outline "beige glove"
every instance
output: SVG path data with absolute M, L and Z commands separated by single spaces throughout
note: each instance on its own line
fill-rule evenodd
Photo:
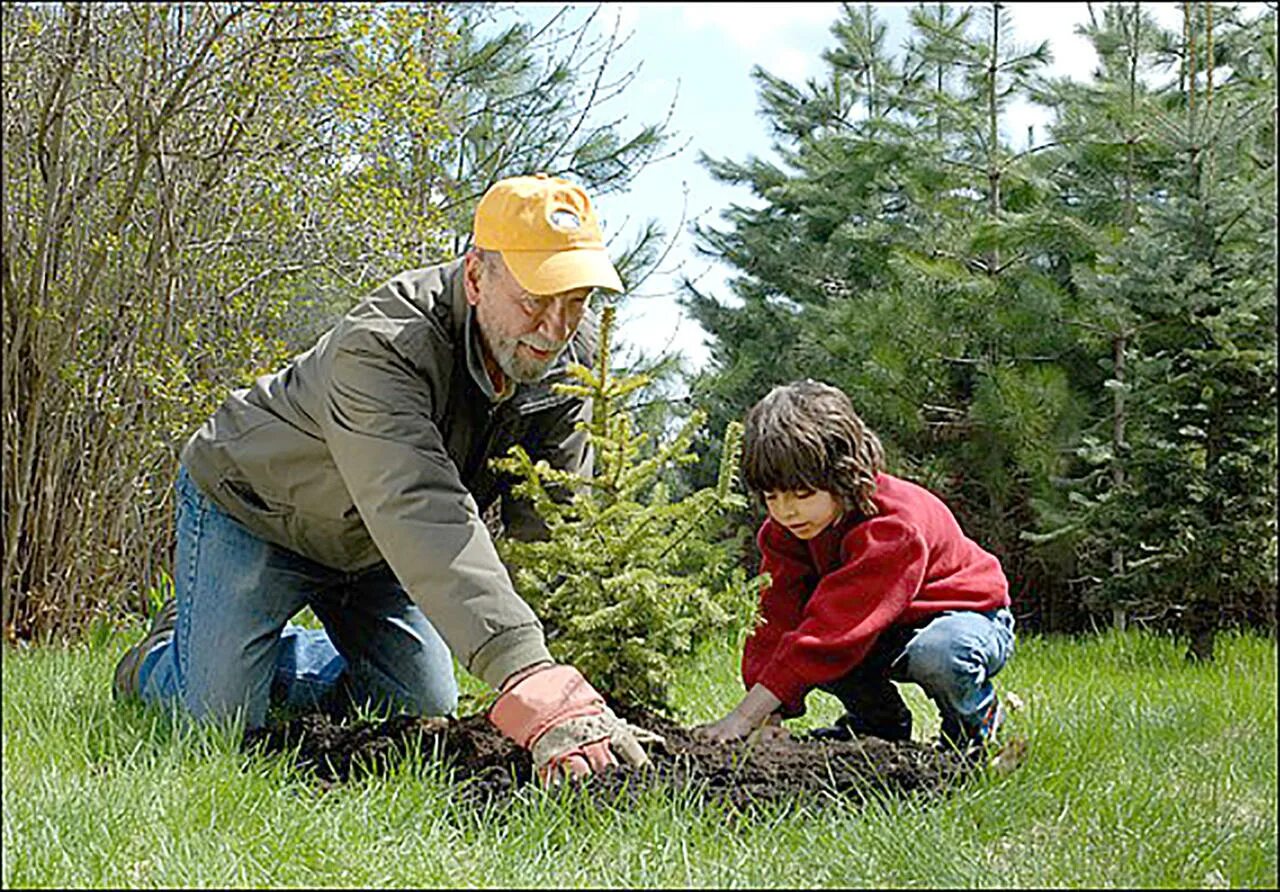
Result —
M 530 672 L 504 690 L 490 711 L 489 719 L 503 734 L 531 751 L 536 772 L 544 785 L 558 780 L 565 774 L 581 778 L 616 763 L 611 747 L 632 767 L 643 767 L 651 763 L 641 744 L 666 743 L 659 735 L 630 725 L 615 715 L 605 704 L 603 699 L 573 666 L 551 665 Z
M 630 724 L 619 718 L 605 705 L 599 714 L 568 719 L 548 729 L 532 744 L 531 753 L 540 777 L 546 780 L 546 774 L 563 765 L 576 777 L 590 772 L 581 770 L 581 758 L 585 757 L 591 771 L 598 770 L 608 764 L 617 764 L 609 750 L 616 752 L 632 767 L 644 767 L 652 764 L 642 744 L 665 745 L 665 739 L 657 734 Z

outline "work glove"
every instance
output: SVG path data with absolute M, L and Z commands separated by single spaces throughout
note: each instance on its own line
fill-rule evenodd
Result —
M 584 777 L 617 763 L 612 750 L 616 750 L 631 767 L 648 766 L 650 761 L 641 744 L 666 743 L 661 736 L 629 724 L 615 715 L 605 704 L 603 698 L 573 666 L 551 665 L 531 672 L 503 691 L 488 714 L 489 721 L 507 737 L 531 752 L 536 773 L 545 786 L 557 781 L 563 776 Z

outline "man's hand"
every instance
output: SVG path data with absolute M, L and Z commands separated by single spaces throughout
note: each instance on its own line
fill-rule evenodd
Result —
M 601 696 L 573 666 L 546 664 L 516 675 L 504 685 L 501 694 L 489 713 L 489 719 L 504 735 L 531 751 L 537 775 L 544 784 L 556 782 L 566 775 L 584 777 L 617 763 L 612 750 L 616 750 L 629 765 L 640 768 L 650 763 L 641 743 L 663 743 L 661 736 L 627 724 L 609 710 Z
M 773 739 L 788 733 L 777 724 L 781 721 L 776 712 L 782 702 L 762 685 L 756 684 L 730 713 L 719 721 L 696 727 L 693 732 L 701 738 L 710 742 L 723 743 L 744 739 L 759 730 L 761 739 Z

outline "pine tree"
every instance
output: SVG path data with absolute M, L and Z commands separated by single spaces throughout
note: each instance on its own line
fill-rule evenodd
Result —
M 1058 478 L 1059 490 L 1068 497 L 1042 500 L 1037 526 L 1062 530 L 1065 519 L 1079 516 L 1080 489 L 1123 488 L 1127 478 L 1126 431 L 1130 416 L 1127 360 L 1137 324 L 1132 305 L 1134 299 L 1107 270 L 1115 250 L 1124 250 L 1144 207 L 1160 187 L 1166 161 L 1147 132 L 1158 101 L 1143 79 L 1161 52 L 1166 39 L 1152 17 L 1139 3 L 1106 5 L 1099 20 L 1090 8 L 1090 22 L 1077 30 L 1092 43 L 1100 62 L 1088 84 L 1065 79 L 1045 85 L 1038 100 L 1059 111 L 1051 132 L 1057 146 L 1049 157 L 1058 168 L 1059 218 L 1081 236 L 1061 265 L 1069 298 L 1063 305 L 1061 320 L 1078 333 L 1078 361 L 1070 371 L 1074 387 L 1092 397 L 1096 407 L 1083 431 L 1078 455 L 1083 461 L 1077 478 L 1070 469 Z M 1071 574 L 1087 584 L 1084 599 L 1093 610 L 1111 610 L 1113 624 L 1124 629 L 1131 604 L 1115 590 L 1099 587 L 1092 555 L 1084 560 L 1087 570 Z M 1107 545 L 1108 578 L 1124 575 L 1130 551 L 1124 537 L 1117 535 Z M 1079 546 L 1079 526 L 1075 538 L 1024 532 L 1024 539 L 1038 543 L 1038 552 L 1059 552 Z
M 626 399 L 648 383 L 645 375 L 616 376 L 610 369 L 610 338 L 615 308 L 607 306 L 602 313 L 599 351 L 594 369 L 575 364 L 568 369 L 576 383 L 559 383 L 555 388 L 593 401 L 592 421 L 584 427 L 594 453 L 594 475 L 588 480 L 552 468 L 544 461 L 535 464 L 520 446 L 513 447 L 507 457 L 493 460 L 496 467 L 519 478 L 512 494 L 529 499 L 547 525 L 548 539 L 530 542 L 499 540 L 504 558 L 514 569 L 515 586 L 544 623 L 551 652 L 559 660 L 575 665 L 613 701 L 669 713 L 673 660 L 714 635 L 744 629 L 753 618 L 759 579 L 749 579 L 728 548 L 715 542 L 716 524 L 730 511 L 743 509 L 747 499 L 735 490 L 742 427 L 731 422 L 725 430 L 718 478 L 714 484 L 675 500 L 663 478 L 669 468 L 697 460 L 690 446 L 706 415 L 695 410 L 674 437 L 652 444 L 648 432 L 638 430 Z
M 1018 48 L 1009 42 L 1009 3 L 957 11 L 942 4 L 921 4 L 912 11 L 913 37 L 902 60 L 884 60 L 872 9 L 845 4 L 827 60 L 830 78 L 799 87 L 761 75 L 761 97 L 782 163 L 707 161 L 714 177 L 750 188 L 765 206 L 729 209 L 724 230 L 699 229 L 701 247 L 738 268 L 735 306 L 691 293 L 689 309 L 711 336 L 712 359 L 693 392 L 726 416 L 739 413 L 779 380 L 818 376 L 842 388 L 885 441 L 891 468 L 931 487 L 952 504 L 966 531 L 1001 557 L 1022 613 L 1048 628 L 1082 628 L 1092 609 L 1142 609 L 1138 616 L 1198 616 L 1200 651 L 1208 651 L 1214 623 L 1242 613 L 1273 625 L 1274 529 L 1263 506 L 1274 493 L 1275 422 L 1267 382 L 1274 369 L 1274 323 L 1275 11 L 1247 20 L 1233 7 L 1189 2 L 1182 34 L 1161 31 L 1139 3 L 1109 4 L 1081 30 L 1098 51 L 1100 64 L 1089 84 L 1039 78 L 1049 47 Z M 1021 95 L 1058 112 L 1050 141 L 1015 149 L 1001 130 L 1006 106 Z M 1173 83 L 1149 83 L 1163 68 L 1173 72 Z
M 1144 134 L 1133 151 L 1114 154 L 1113 183 L 1123 183 L 1126 199 L 1100 215 L 1098 255 L 1076 272 L 1083 308 L 1110 339 L 1100 360 L 1112 375 L 1098 388 L 1115 394 L 1110 435 L 1085 437 L 1079 456 L 1094 471 L 1073 481 L 1073 506 L 1066 523 L 1045 536 L 1073 537 L 1093 603 L 1130 607 L 1152 618 L 1175 618 L 1188 641 L 1188 657 L 1211 660 L 1216 632 L 1226 623 L 1244 618 L 1274 626 L 1276 571 L 1276 430 L 1274 69 L 1214 80 L 1214 37 L 1250 72 L 1248 45 L 1275 47 L 1274 16 L 1236 23 L 1223 36 L 1215 33 L 1211 8 L 1187 5 L 1179 79 L 1131 110 L 1123 103 L 1108 118 Z M 1135 11 L 1111 7 L 1107 22 L 1142 22 Z
M 773 385 L 807 375 L 842 388 L 885 442 L 891 468 L 929 486 L 954 505 L 966 530 L 1005 559 L 1011 576 L 1065 577 L 1058 567 L 1024 568 L 1019 533 L 1035 521 L 1037 500 L 1059 498 L 1050 481 L 1065 468 L 1064 445 L 1073 436 L 1080 403 L 1058 363 L 1074 348 L 1074 335 L 1042 320 L 1057 313 L 1064 291 L 1054 258 L 1074 236 L 1057 221 L 1042 151 L 1009 149 L 1000 127 L 1008 105 L 1022 93 L 1048 58 L 1047 46 L 1021 48 L 1010 42 L 1009 11 L 1000 4 L 956 15 L 932 5 L 912 11 L 916 35 L 904 54 L 890 54 L 873 8 L 847 4 L 831 32 L 837 44 L 825 53 L 827 76 L 799 87 L 759 72 L 762 105 L 773 127 L 781 166 L 750 158 L 746 163 L 706 161 L 714 177 L 749 187 L 765 206 L 726 211 L 727 229 L 698 229 L 702 246 L 743 272 L 731 284 L 741 304 L 732 306 L 693 292 L 687 301 L 692 314 L 712 336 L 710 366 L 694 387 L 694 396 L 726 413 L 739 414 Z M 1039 579 L 1018 589 L 1043 592 Z
M 1154 209 L 1148 269 L 1160 278 L 1158 291 L 1143 309 L 1150 326 L 1140 347 L 1134 381 L 1142 400 L 1133 449 L 1136 479 L 1128 499 L 1143 511 L 1140 526 L 1153 533 L 1146 560 L 1169 592 L 1164 603 L 1177 611 L 1191 660 L 1212 660 L 1216 633 L 1245 607 L 1274 626 L 1276 575 L 1276 336 L 1274 60 L 1269 86 L 1229 78 L 1215 86 L 1214 4 L 1184 4 L 1188 36 L 1188 74 L 1182 101 L 1158 117 L 1158 138 L 1172 161 L 1171 198 Z M 1275 17 L 1266 14 L 1234 32 L 1250 34 L 1260 47 L 1275 47 Z M 1194 41 L 1198 32 L 1204 56 L 1197 58 Z

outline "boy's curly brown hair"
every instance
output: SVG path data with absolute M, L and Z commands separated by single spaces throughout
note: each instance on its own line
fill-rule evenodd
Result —
M 744 424 L 743 475 L 749 489 L 762 494 L 769 491 L 824 490 L 840 497 L 846 510 L 858 510 L 864 518 L 879 514 L 873 500 L 876 473 L 885 470 L 883 447 L 878 437 L 861 421 L 847 395 L 835 387 L 809 378 L 774 388 L 748 411 Z

